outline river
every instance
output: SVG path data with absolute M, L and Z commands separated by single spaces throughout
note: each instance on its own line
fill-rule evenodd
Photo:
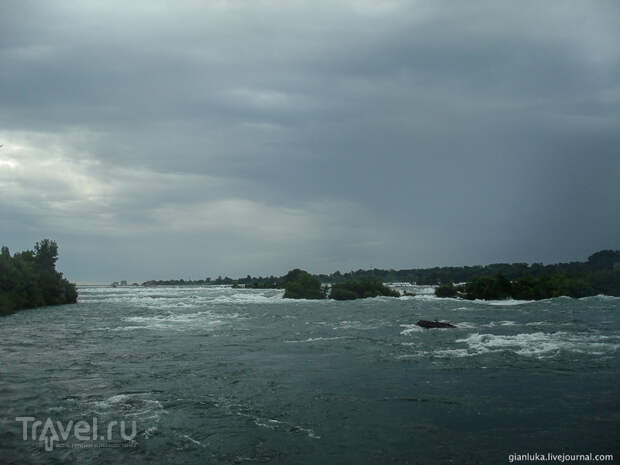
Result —
M 600 296 L 581 299 L 559 298 L 541 301 L 474 302 L 421 295 L 415 297 L 367 299 L 347 302 L 282 300 L 282 291 L 189 286 L 185 287 L 81 287 L 78 304 L 29 310 L 0 319 L 0 463 L 146 464 L 151 463 L 219 464 L 256 463 L 287 464 L 481 464 L 508 463 L 512 454 L 540 453 L 619 454 L 620 437 L 620 298 Z M 73 429 L 63 441 L 62 428 L 75 428 L 78 421 L 100 428 L 93 438 L 77 438 Z M 414 325 L 419 318 L 451 321 L 457 329 L 425 330 Z M 40 442 L 47 419 L 53 426 L 44 432 L 51 440 Z M 42 425 L 33 434 L 32 425 L 38 420 Z M 112 421 L 119 423 L 105 436 Z M 120 423 L 128 427 L 121 436 Z

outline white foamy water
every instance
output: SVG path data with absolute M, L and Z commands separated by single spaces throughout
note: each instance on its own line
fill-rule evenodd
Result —
M 514 306 L 534 303 L 537 301 L 533 300 L 517 300 L 513 299 L 497 300 L 481 300 L 478 299 L 470 301 L 479 304 L 494 306 Z
M 161 420 L 162 416 L 168 413 L 163 407 L 160 401 L 152 398 L 152 393 L 146 392 L 144 393 L 124 393 L 111 396 L 103 400 L 88 401 L 84 403 L 84 409 L 99 417 L 104 421 L 108 419 L 116 419 L 121 411 L 125 421 L 135 421 L 139 429 L 138 433 L 143 437 L 147 439 L 158 430 L 158 426 Z
M 620 336 L 614 337 L 585 334 L 576 334 L 565 332 L 546 333 L 542 332 L 522 333 L 514 335 L 503 335 L 474 333 L 465 338 L 457 339 L 456 343 L 466 344 L 467 349 L 446 350 L 441 352 L 448 355 L 472 356 L 492 352 L 508 350 L 523 356 L 551 356 L 563 351 L 599 354 L 616 352 L 620 347 Z
M 605 301 L 616 302 L 620 300 L 620 296 L 612 296 L 600 294 L 599 295 L 581 298 L 580 300 L 586 301 L 591 300 L 600 300 Z
M 421 285 L 416 285 L 405 282 L 400 283 L 384 283 L 389 287 L 403 294 L 406 292 L 412 294 L 416 294 L 415 298 L 426 297 L 434 297 L 435 286 Z M 401 299 L 406 300 L 414 298 L 410 296 L 401 296 Z
M 348 337 L 344 336 L 341 336 L 337 337 L 317 337 L 309 338 L 302 340 L 287 340 L 283 342 L 290 343 L 308 343 L 317 342 L 328 341 L 344 339 L 351 339 Z
M 504 321 L 494 321 L 487 323 L 489 324 L 482 325 L 487 327 L 506 326 L 515 326 L 517 323 L 514 321 L 506 320 Z
M 337 323 L 331 328 L 334 330 L 344 330 L 348 329 L 359 330 L 372 330 L 380 328 L 389 324 L 383 321 L 366 323 L 359 321 L 355 321 L 345 320 Z
M 456 322 L 458 323 L 453 323 L 457 328 L 462 329 L 473 329 L 477 327 L 478 326 L 474 323 L 470 322 Z
M 311 439 L 322 439 L 313 429 L 279 419 L 271 418 L 258 414 L 254 407 L 249 404 L 235 402 L 222 397 L 214 402 L 216 406 L 228 413 L 251 419 L 254 425 L 258 427 L 288 433 L 302 433 Z
M 158 286 L 156 287 L 115 288 L 86 288 L 80 289 L 79 298 L 79 303 L 92 303 L 107 302 L 119 304 L 124 304 L 128 306 L 153 309 L 178 308 L 199 308 L 214 304 L 239 304 L 282 303 L 283 290 L 277 289 L 256 290 L 250 289 L 237 289 L 221 286 L 206 286 L 168 287 Z
M 416 324 L 402 324 L 400 325 L 403 329 L 404 328 L 400 333 L 402 335 L 409 335 L 413 333 L 417 333 L 425 331 L 423 330 L 425 329 L 421 327 Z
M 181 313 L 177 314 L 173 313 L 164 315 L 159 314 L 155 315 L 143 316 L 123 317 L 121 320 L 131 324 L 114 329 L 118 330 L 155 329 L 173 329 L 180 330 L 201 328 L 202 329 L 207 329 L 224 325 L 229 324 L 234 321 L 247 318 L 247 316 L 239 313 L 219 313 L 211 311 L 203 311 L 192 313 Z

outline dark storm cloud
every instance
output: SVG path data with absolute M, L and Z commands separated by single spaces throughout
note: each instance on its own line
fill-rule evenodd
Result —
M 620 145 L 620 10 L 615 2 L 390 2 L 360 1 L 338 2 L 142 2 L 129 6 L 113 2 L 15 2 L 5 2 L 0 23 L 0 135 L 6 146 L 0 151 L 1 241 L 22 249 L 43 235 L 60 239 L 67 274 L 78 279 L 112 279 L 122 273 L 131 279 L 212 274 L 281 273 L 296 265 L 319 271 L 374 266 L 395 267 L 516 261 L 581 259 L 599 248 L 619 247 Z

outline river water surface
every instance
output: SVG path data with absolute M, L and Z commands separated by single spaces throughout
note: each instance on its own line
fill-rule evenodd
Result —
M 291 464 L 481 464 L 508 463 L 510 454 L 541 453 L 620 453 L 620 299 L 602 296 L 580 299 L 560 298 L 536 302 L 475 302 L 426 296 L 370 299 L 346 302 L 284 300 L 281 291 L 202 287 L 112 288 L 82 287 L 77 305 L 33 309 L 0 319 L 0 463 L 148 464 L 153 463 L 219 464 L 254 463 Z M 102 430 L 112 421 L 136 422 L 136 438 L 126 443 L 115 429 L 109 442 L 58 440 L 51 452 L 27 430 L 27 440 L 17 416 L 62 423 L 96 420 Z M 420 319 L 443 319 L 458 325 L 456 329 L 424 330 L 413 324 Z

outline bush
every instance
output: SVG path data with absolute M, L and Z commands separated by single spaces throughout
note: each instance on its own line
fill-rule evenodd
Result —
M 367 298 L 381 296 L 400 297 L 399 293 L 387 287 L 380 281 L 372 279 L 365 279 L 363 280 L 352 280 L 334 284 L 331 289 L 330 298 L 337 300 L 351 300 L 361 298 Z
M 586 279 L 566 276 L 557 274 L 559 275 L 544 276 L 536 278 L 532 277 L 526 277 L 515 280 L 512 286 L 513 290 L 512 297 L 516 299 L 529 299 L 534 300 L 565 296 L 576 298 L 584 297 L 597 294 L 597 292 L 594 288 Z
M 357 293 L 351 290 L 335 285 L 331 288 L 330 299 L 341 300 L 354 300 L 359 298 Z
M 461 289 L 466 299 L 499 300 L 510 298 L 526 300 L 537 300 L 563 296 L 578 298 L 594 295 L 600 292 L 600 288 L 592 278 L 566 276 L 562 274 L 556 274 L 537 276 L 529 275 L 510 281 L 499 273 L 496 277 L 488 276 L 479 276 L 462 286 L 456 288 L 457 295 Z M 436 295 L 440 296 L 440 290 L 441 286 L 436 291 Z M 604 271 L 609 274 L 612 271 Z
M 455 287 L 453 283 L 448 283 L 450 284 L 443 284 L 435 288 L 435 296 L 443 298 L 456 297 L 458 291 L 456 287 Z
M 475 278 L 464 286 L 465 298 L 472 300 L 476 299 L 491 300 L 502 300 L 511 297 L 512 289 L 511 283 L 503 275 L 499 274 L 495 277 L 487 276 L 480 276 Z
M 325 298 L 325 293 L 321 286 L 320 280 L 303 270 L 296 269 L 290 271 L 284 278 L 284 284 L 285 292 L 283 298 L 300 299 L 321 299 Z

